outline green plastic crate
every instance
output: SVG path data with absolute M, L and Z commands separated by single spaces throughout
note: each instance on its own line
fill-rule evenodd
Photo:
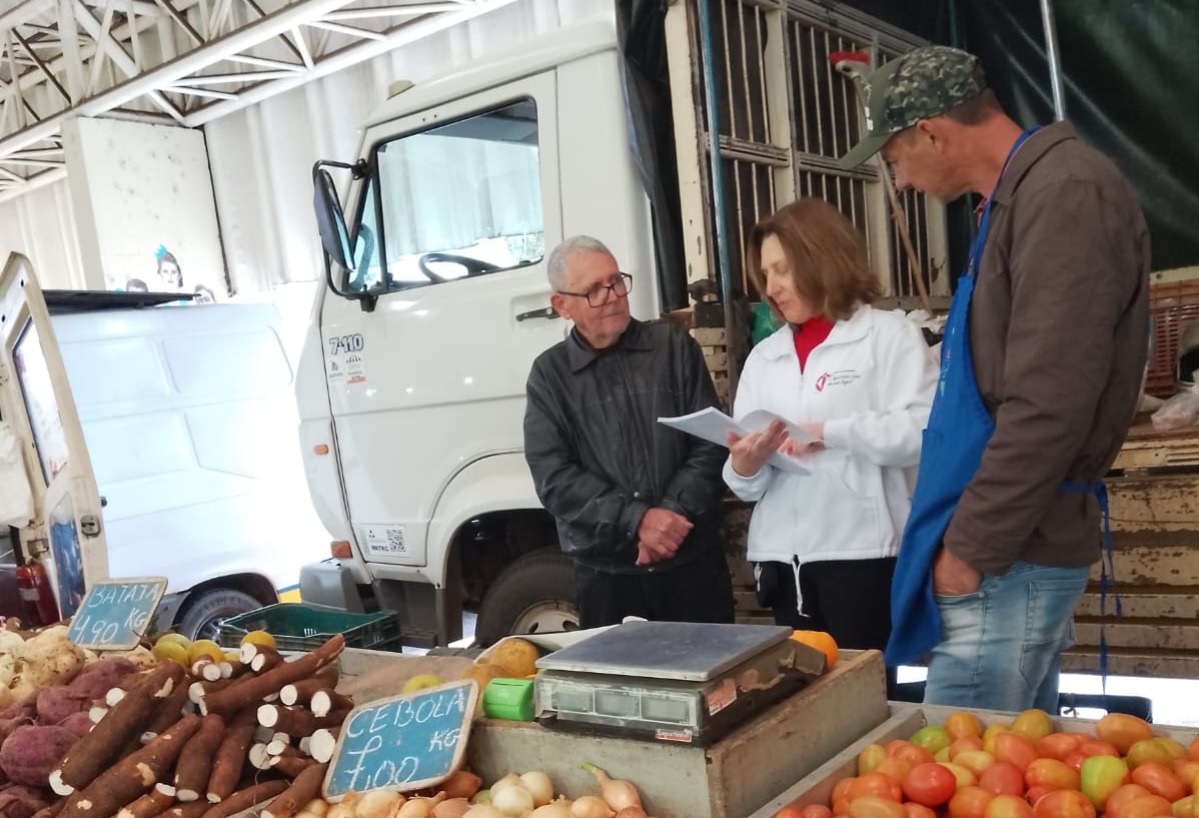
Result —
M 278 649 L 282 651 L 308 651 L 320 646 L 335 634 L 340 633 L 344 635 L 347 647 L 380 650 L 399 650 L 401 635 L 400 621 L 397 613 L 389 610 L 375 613 L 353 613 L 323 606 L 299 603 L 280 603 L 233 617 L 222 622 L 219 629 L 219 643 L 226 648 L 237 648 L 247 632 L 264 629 L 275 637 Z

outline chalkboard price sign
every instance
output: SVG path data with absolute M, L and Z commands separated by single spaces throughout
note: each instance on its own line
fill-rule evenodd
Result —
M 67 637 L 80 647 L 107 650 L 123 650 L 135 647 L 148 626 L 167 585 L 166 577 L 143 577 L 137 578 L 107 580 L 95 583 L 87 593 L 72 619 Z
M 478 688 L 473 680 L 463 680 L 363 704 L 351 711 L 342 726 L 335 751 L 324 782 L 324 797 L 336 803 L 348 792 L 384 788 L 402 791 L 421 789 L 441 782 L 460 766 L 475 713 Z

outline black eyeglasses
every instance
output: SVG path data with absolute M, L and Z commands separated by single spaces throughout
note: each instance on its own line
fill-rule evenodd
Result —
M 576 297 L 586 298 L 590 306 L 597 307 L 604 305 L 614 296 L 618 298 L 627 296 L 631 289 L 632 275 L 625 273 L 619 273 L 618 277 L 607 284 L 597 284 L 586 292 L 574 292 L 559 290 L 559 294 Z

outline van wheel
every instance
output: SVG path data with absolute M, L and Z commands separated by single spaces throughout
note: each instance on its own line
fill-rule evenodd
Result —
M 479 610 L 476 627 L 476 644 L 487 647 L 503 637 L 512 634 L 548 633 L 578 630 L 579 620 L 575 597 L 573 561 L 555 547 L 535 551 L 520 558 L 501 572 L 485 595 Z
M 219 626 L 225 620 L 262 607 L 262 603 L 254 597 L 242 591 L 226 588 L 212 588 L 199 592 L 191 597 L 182 615 L 178 620 L 177 631 L 191 640 L 208 639 L 219 642 Z

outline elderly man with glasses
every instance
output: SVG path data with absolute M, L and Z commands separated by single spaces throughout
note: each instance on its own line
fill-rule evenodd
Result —
M 629 614 L 659 621 L 732 622 L 734 609 L 732 586 L 720 532 L 723 449 L 657 423 L 659 417 L 676 416 L 719 405 L 700 347 L 690 336 L 665 323 L 644 323 L 630 317 L 628 296 L 633 277 L 620 271 L 614 256 L 596 239 L 579 235 L 558 245 L 547 262 L 553 308 L 574 325 L 567 338 L 537 357 L 528 379 L 524 447 L 539 498 L 556 520 L 562 550 L 573 558 L 581 626 L 585 628 L 618 623 Z

